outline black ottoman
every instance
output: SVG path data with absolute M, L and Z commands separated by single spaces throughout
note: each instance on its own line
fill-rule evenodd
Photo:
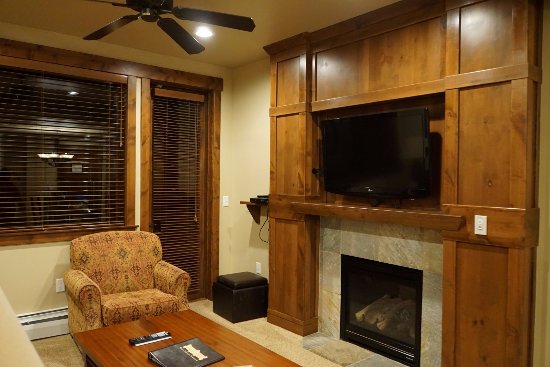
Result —
M 213 312 L 234 323 L 262 317 L 266 317 L 267 311 L 268 286 L 266 278 L 250 272 L 241 272 L 232 274 L 220 275 L 214 283 L 212 288 L 213 298 Z

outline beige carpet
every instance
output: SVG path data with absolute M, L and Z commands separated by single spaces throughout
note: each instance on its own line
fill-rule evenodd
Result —
M 303 337 L 297 335 L 269 323 L 263 318 L 233 324 L 212 312 L 212 301 L 202 300 L 190 304 L 191 309 L 220 324 L 291 360 L 304 367 L 339 367 L 339 365 L 329 361 L 303 348 Z M 34 341 L 33 344 L 44 363 L 46 367 L 82 367 L 84 363 L 78 349 L 69 335 L 55 337 Z M 274 366 L 253 366 L 257 367 L 276 367 Z

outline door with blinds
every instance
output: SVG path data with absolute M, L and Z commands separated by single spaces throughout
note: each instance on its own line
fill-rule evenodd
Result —
M 201 169 L 204 153 L 203 141 L 204 121 L 204 96 L 191 93 L 153 88 L 152 95 L 152 184 L 151 222 L 152 231 L 159 236 L 163 247 L 163 259 L 168 262 L 188 272 L 192 279 L 188 294 L 189 299 L 204 298 L 206 293 L 205 256 L 204 240 L 205 230 L 203 192 L 204 175 Z

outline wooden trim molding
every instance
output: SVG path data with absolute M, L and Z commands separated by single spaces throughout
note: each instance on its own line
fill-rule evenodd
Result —
M 373 91 L 356 95 L 333 98 L 325 100 L 313 101 L 311 108 L 313 112 L 346 107 L 350 107 L 363 104 L 385 101 L 395 99 L 399 99 L 441 93 L 444 91 L 444 79 L 440 79 L 434 81 L 418 83 L 409 85 L 381 90 Z
M 141 210 L 140 223 L 140 230 L 145 231 L 151 231 L 152 190 L 152 108 L 151 85 L 151 80 L 142 78 L 141 95 L 141 143 L 140 152 L 141 160 L 140 165 L 141 169 L 140 184 L 141 189 L 140 196 L 140 206 Z
M 442 234 L 445 239 L 500 247 L 521 248 L 533 247 L 537 246 L 538 237 L 539 208 L 526 209 L 460 205 L 442 204 L 444 213 L 455 216 L 462 216 L 465 220 L 465 225 L 454 231 L 443 230 Z M 474 234 L 474 215 L 482 215 L 487 216 L 487 236 Z
M 135 225 L 136 214 L 135 211 L 135 201 L 136 159 L 136 122 L 137 118 L 136 114 L 137 92 L 137 86 L 138 80 L 134 77 L 128 77 L 128 91 L 127 114 L 126 139 L 126 176 L 125 180 L 126 184 L 125 207 L 125 221 L 126 225 Z
M 83 78 L 106 81 L 110 81 L 123 84 L 127 83 L 127 76 L 125 75 L 118 74 L 86 69 L 65 65 L 52 64 L 47 62 L 4 56 L 0 56 L 0 65 L 10 66 L 13 67 L 45 72 L 71 76 L 77 76 Z
M 198 88 L 209 90 L 223 90 L 223 79 L 215 77 L 201 75 L 182 71 L 174 70 L 132 62 L 120 60 L 99 56 L 32 44 L 0 38 L 0 55 L 17 59 L 24 60 L 32 60 L 50 64 L 52 68 L 56 65 L 66 67 L 74 67 L 79 69 L 82 73 L 88 72 L 99 71 L 106 73 L 140 77 Z
M 519 79 L 528 78 L 540 83 L 542 75 L 540 68 L 526 64 L 521 64 L 494 68 L 449 76 L 445 77 L 445 89 L 455 89 L 502 82 Z
M 156 96 L 171 98 L 184 100 L 197 102 L 204 103 L 205 99 L 204 95 L 199 94 L 180 91 L 172 90 L 161 88 L 154 88 L 154 92 Z
M 452 231 L 459 230 L 464 225 L 464 218 L 460 215 L 446 213 L 434 211 L 432 212 L 428 211 L 406 210 L 387 208 L 365 207 L 319 203 L 291 202 L 290 205 L 291 209 L 299 213 L 322 216 L 331 216 L 359 220 L 366 220 L 376 222 L 390 223 L 442 230 Z
M 296 104 L 273 107 L 272 106 L 269 110 L 269 116 L 272 117 L 278 117 L 280 116 L 296 114 L 300 113 L 307 112 L 307 106 L 308 106 L 305 102 L 296 103 Z

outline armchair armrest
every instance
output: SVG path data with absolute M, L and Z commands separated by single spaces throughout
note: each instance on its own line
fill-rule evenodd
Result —
M 188 307 L 187 293 L 191 280 L 190 275 L 183 270 L 166 262 L 161 260 L 155 266 L 153 271 L 154 277 L 155 287 L 163 292 L 171 294 L 177 297 L 181 302 L 182 306 Z
M 101 291 L 98 285 L 84 273 L 78 270 L 70 269 L 64 273 L 64 280 L 70 317 L 69 318 L 69 328 L 72 333 L 98 328 L 102 326 L 101 313 Z

